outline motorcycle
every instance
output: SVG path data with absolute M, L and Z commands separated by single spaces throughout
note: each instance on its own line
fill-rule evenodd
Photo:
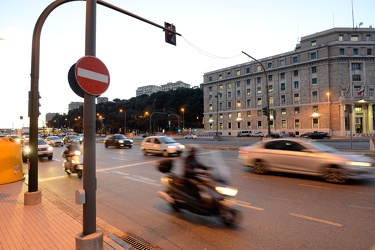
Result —
M 68 175 L 72 174 L 73 173 L 77 173 L 78 178 L 81 179 L 83 175 L 83 165 L 81 162 L 80 157 L 82 154 L 82 152 L 79 147 L 75 145 L 71 145 L 72 148 L 68 149 L 69 145 L 66 150 L 62 153 L 62 157 L 66 159 L 64 160 L 63 164 L 63 168 Z
M 223 161 L 220 153 L 211 152 L 209 157 L 205 157 L 210 161 L 204 165 L 209 166 L 209 173 L 199 171 L 197 176 L 200 180 L 198 188 L 191 184 L 189 180 L 176 174 L 171 172 L 173 168 L 173 160 L 169 159 L 160 161 L 157 165 L 158 170 L 165 174 L 161 179 L 162 184 L 165 188 L 164 192 L 159 190 L 158 194 L 161 198 L 168 202 L 175 211 L 179 211 L 180 209 L 184 209 L 196 214 L 206 216 L 218 216 L 226 226 L 233 226 L 237 224 L 241 216 L 240 211 L 237 209 L 236 204 L 229 199 L 230 197 L 234 197 L 238 192 L 237 188 L 228 186 L 230 177 L 230 172 L 224 161 Z

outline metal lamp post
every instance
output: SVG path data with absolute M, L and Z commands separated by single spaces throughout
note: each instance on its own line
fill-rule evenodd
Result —
M 183 124 L 182 131 L 184 131 L 184 110 L 185 112 L 184 108 L 181 108 L 181 110 L 183 114 L 183 118 L 182 122 Z

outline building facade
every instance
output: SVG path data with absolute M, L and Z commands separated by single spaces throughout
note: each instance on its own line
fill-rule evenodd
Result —
M 174 83 L 170 82 L 166 84 L 160 86 L 154 85 L 150 85 L 138 87 L 136 91 L 136 96 L 139 96 L 145 94 L 150 95 L 157 92 L 162 91 L 176 90 L 178 88 L 190 88 L 190 84 L 185 83 L 181 81 L 178 81 Z
M 71 102 L 70 104 L 69 102 L 68 109 L 69 111 L 80 108 L 80 107 L 84 105 L 84 103 L 82 102 Z
M 206 131 L 220 132 L 224 135 L 235 135 L 241 130 L 262 131 L 266 136 L 269 127 L 271 132 L 294 132 L 299 135 L 305 132 L 320 131 L 328 132 L 337 136 L 346 136 L 350 134 L 375 134 L 375 123 L 374 119 L 375 103 L 375 30 L 371 28 L 334 28 L 303 37 L 292 51 L 234 66 L 205 73 L 203 86 L 204 96 L 204 125 Z M 270 113 L 269 118 L 263 114 L 264 107 Z

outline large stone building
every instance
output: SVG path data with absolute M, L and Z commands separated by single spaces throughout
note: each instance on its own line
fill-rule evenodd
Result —
M 150 85 L 138 87 L 136 91 L 136 96 L 139 96 L 145 94 L 150 95 L 157 92 L 162 91 L 176 90 L 178 88 L 190 88 L 191 85 L 183 82 L 182 81 L 178 81 L 174 83 L 170 82 L 166 84 L 160 86 L 154 85 Z
M 375 29 L 371 28 L 335 28 L 309 35 L 301 38 L 300 43 L 296 45 L 295 50 L 234 66 L 205 73 L 203 86 L 204 96 L 204 125 L 206 131 L 218 131 L 225 135 L 236 135 L 239 130 L 261 131 L 266 135 L 270 126 L 270 132 L 282 132 L 292 131 L 298 134 L 314 131 L 325 131 L 337 136 L 349 135 L 351 130 L 353 134 L 375 134 L 374 112 L 375 111 Z M 270 114 L 269 125 L 262 109 L 269 107 Z

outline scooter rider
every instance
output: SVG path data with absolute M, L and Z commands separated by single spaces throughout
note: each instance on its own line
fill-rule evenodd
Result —
M 75 143 L 69 143 L 69 144 L 63 152 L 62 154 L 63 158 L 64 158 L 68 160 L 68 156 L 69 157 L 73 156 L 75 151 L 80 149 L 79 148 Z

